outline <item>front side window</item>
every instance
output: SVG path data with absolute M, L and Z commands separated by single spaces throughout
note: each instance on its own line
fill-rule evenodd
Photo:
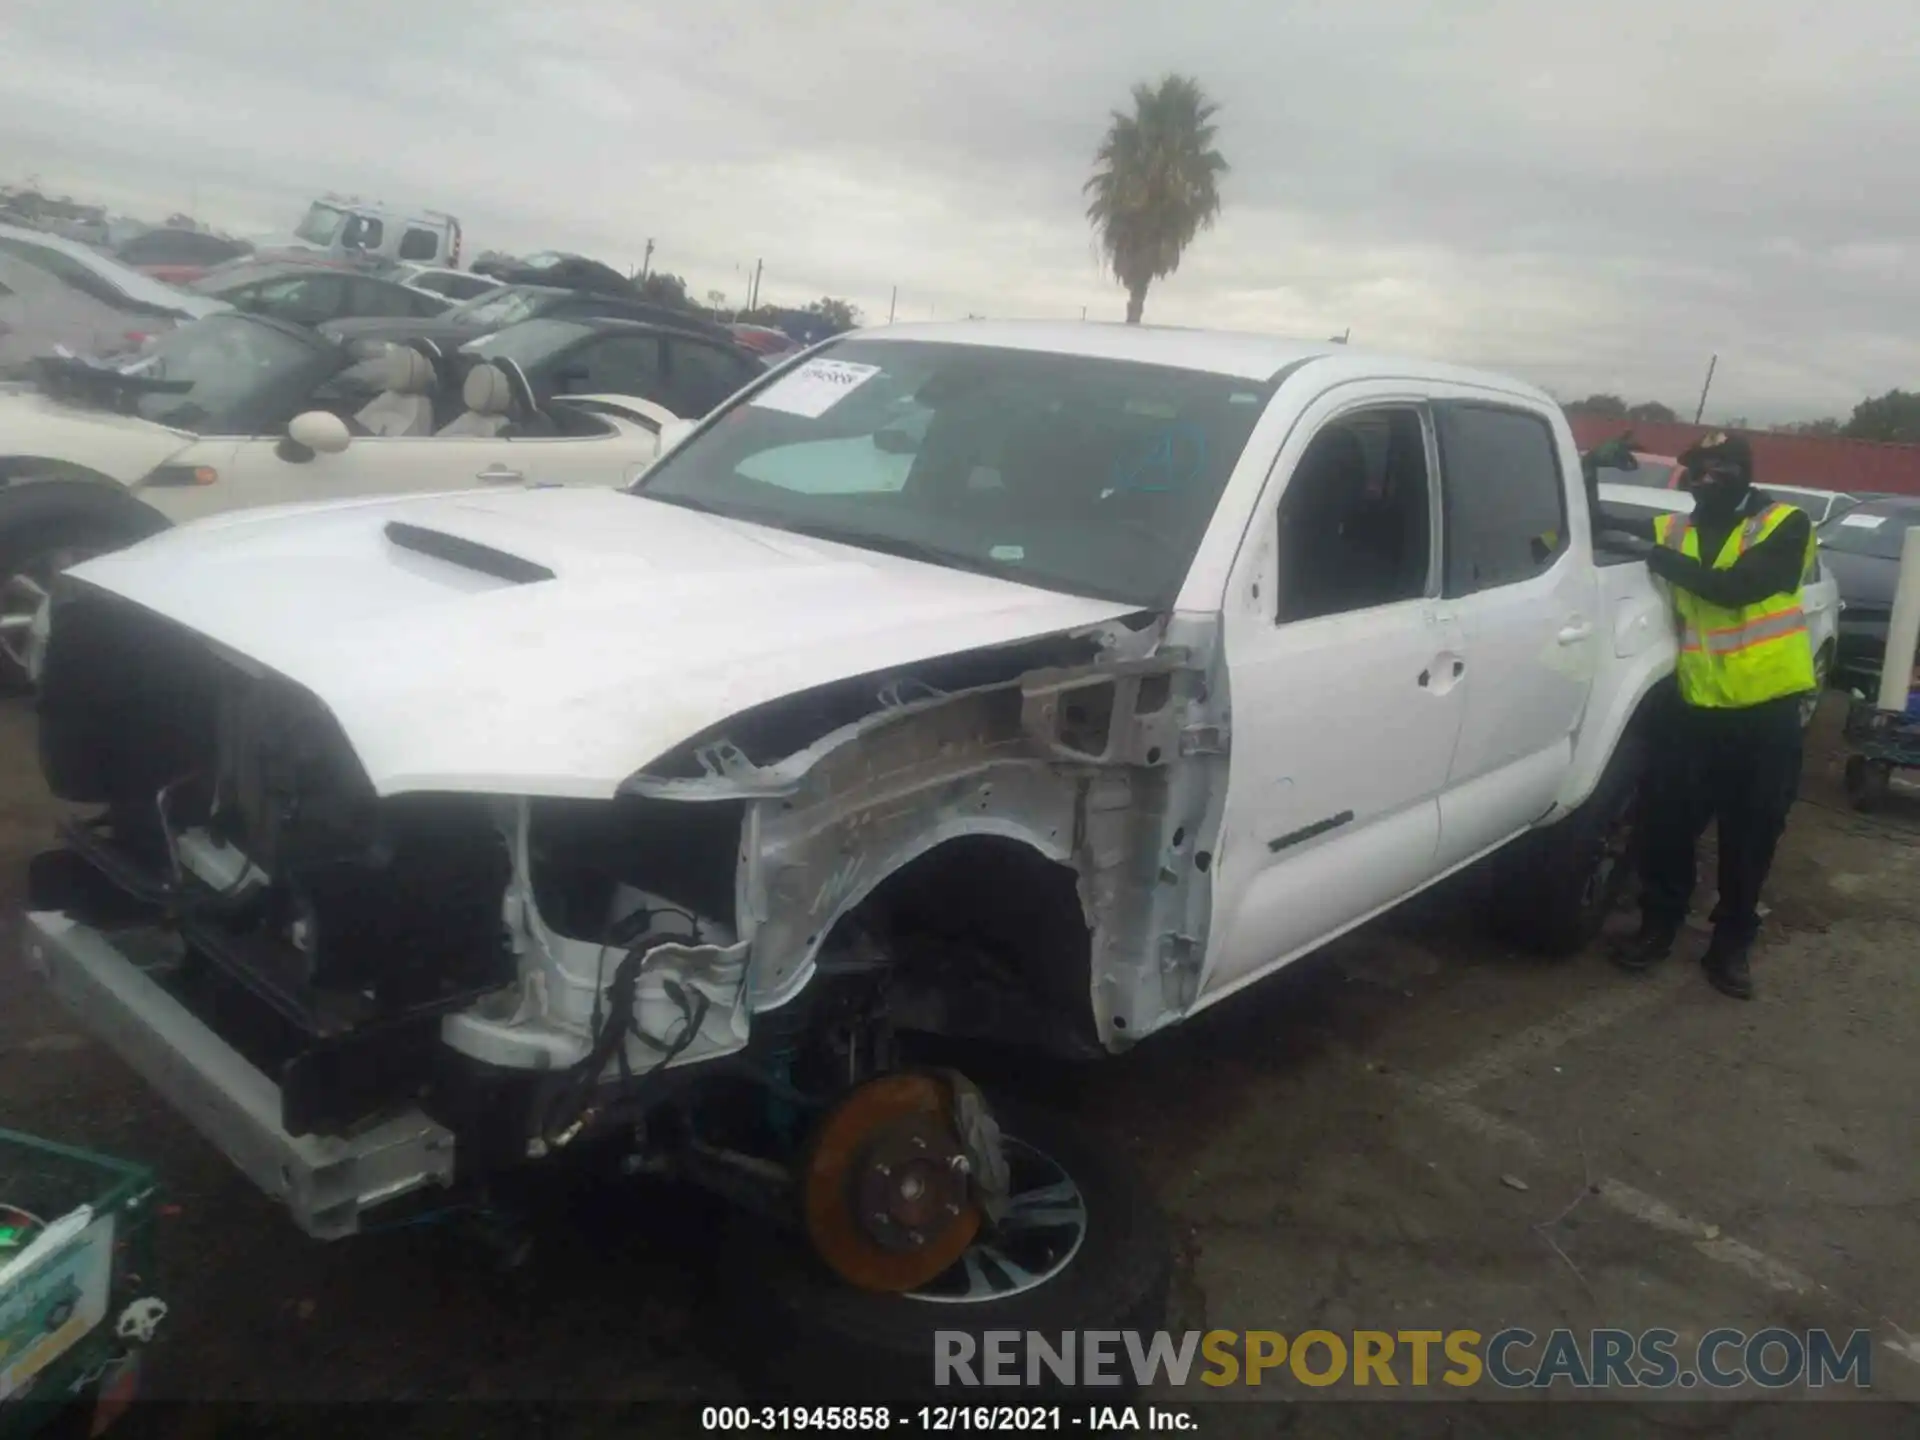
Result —
M 1287 482 L 1278 510 L 1278 590 L 1275 619 L 1283 624 L 1423 598 L 1429 593 L 1431 573 L 1431 492 L 1424 429 L 1418 410 L 1390 407 L 1343 416 L 1316 434 Z
M 1271 392 L 1264 380 L 1082 356 L 961 344 L 868 339 L 836 341 L 727 408 L 700 433 L 669 453 L 632 487 L 637 495 L 877 551 L 1012 579 L 1041 588 L 1155 607 L 1174 601 L 1227 480 Z
M 345 305 L 345 279 L 334 274 L 313 274 L 287 277 L 267 282 L 229 297 L 239 308 L 303 324 L 317 324 L 339 316 Z
M 1486 405 L 1451 402 L 1435 406 L 1445 522 L 1445 594 L 1451 598 L 1523 582 L 1549 570 L 1569 547 L 1566 501 L 1553 433 L 1546 420 L 1529 412 Z
M 505 359 L 513 361 L 530 375 L 559 363 L 562 354 L 593 334 L 590 327 L 566 321 L 536 319 L 506 328 L 465 344 L 460 351 L 487 360 Z M 563 392 L 588 393 L 581 385 L 560 385 Z M 568 365 L 577 364 L 575 356 L 566 356 Z
M 571 356 L 556 378 L 563 393 L 606 394 L 634 396 L 664 403 L 666 388 L 662 372 L 661 341 L 653 334 L 610 337 L 584 347 L 577 355 Z
M 737 356 L 716 346 L 676 339 L 670 345 L 672 407 L 676 413 L 690 418 L 704 415 L 757 376 L 760 368 L 744 356 Z

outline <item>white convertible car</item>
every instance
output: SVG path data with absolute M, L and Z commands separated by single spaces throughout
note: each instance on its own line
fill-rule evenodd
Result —
M 42 360 L 36 381 L 0 391 L 0 648 L 17 669 L 30 669 L 29 638 L 51 574 L 87 556 L 116 549 L 176 524 L 238 509 L 412 492 L 555 485 L 621 485 L 634 479 L 658 453 L 661 430 L 677 417 L 655 401 L 626 396 L 567 396 L 542 406 L 510 361 L 455 366 L 428 343 L 367 351 L 258 315 L 227 313 L 196 321 L 159 338 L 136 362 L 112 368 L 81 360 Z

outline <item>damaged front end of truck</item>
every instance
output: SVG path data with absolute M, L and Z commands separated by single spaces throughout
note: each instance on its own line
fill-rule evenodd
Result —
M 842 1280 L 894 1293 L 927 1284 L 994 1229 L 1059 1207 L 1060 1181 L 1021 1175 L 1038 1162 L 963 1077 L 911 1063 L 916 1035 L 936 1034 L 1088 1057 L 1119 1050 L 1176 1019 L 1194 1004 L 1209 925 L 1212 859 L 1225 795 L 1229 702 L 1213 618 L 1146 612 L 843 678 L 744 709 L 642 764 L 608 797 L 494 792 L 483 785 L 379 794 L 323 695 L 111 591 L 68 577 L 56 598 L 41 683 L 43 771 L 70 813 L 60 843 L 32 864 L 26 954 L 63 1000 L 316 1237 L 353 1234 L 367 1212 L 411 1193 L 606 1141 L 623 1148 L 628 1170 L 671 1171 L 802 1229 Z

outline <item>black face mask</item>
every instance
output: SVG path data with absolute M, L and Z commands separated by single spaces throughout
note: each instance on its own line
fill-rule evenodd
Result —
M 1693 477 L 1687 487 L 1695 499 L 1696 514 L 1725 516 L 1737 510 L 1749 490 L 1749 483 L 1742 475 L 1711 472 L 1706 472 Z

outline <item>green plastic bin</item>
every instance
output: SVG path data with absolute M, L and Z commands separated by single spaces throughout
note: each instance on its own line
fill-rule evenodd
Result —
M 165 1313 L 156 1291 L 153 1238 L 158 1186 L 150 1169 L 102 1155 L 0 1128 L 0 1440 L 31 1434 L 55 1421 L 83 1436 L 110 1422 L 136 1391 L 143 1347 Z

